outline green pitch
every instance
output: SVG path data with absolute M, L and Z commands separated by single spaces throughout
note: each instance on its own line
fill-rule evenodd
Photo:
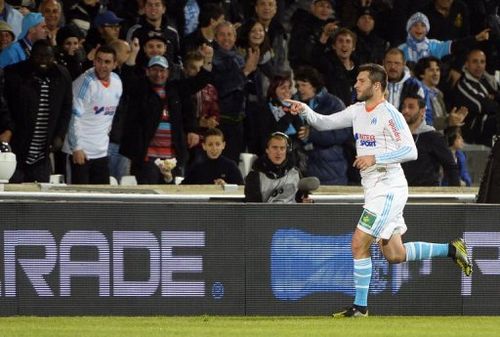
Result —
M 0 337 L 53 337 L 66 336 L 76 337 L 80 336 L 91 337 L 97 336 L 114 337 L 138 336 L 143 337 L 170 337 L 174 336 L 191 337 L 218 337 L 222 336 L 235 337 L 281 337 L 320 336 L 367 337 L 378 336 L 383 337 L 396 336 L 401 337 L 428 336 L 451 337 L 469 336 L 480 337 L 500 337 L 500 317 L 442 316 L 438 317 L 398 317 L 394 316 L 351 319 L 334 319 L 326 317 L 232 317 L 199 316 L 195 317 L 6 317 L 0 318 Z

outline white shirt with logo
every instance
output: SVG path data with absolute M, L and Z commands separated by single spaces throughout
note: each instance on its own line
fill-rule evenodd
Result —
M 77 78 L 73 83 L 73 104 L 72 115 L 68 131 L 63 148 L 63 152 L 71 154 L 76 150 L 83 150 L 89 159 L 95 159 L 107 156 L 109 140 L 109 133 L 112 123 L 122 92 L 122 82 L 117 74 L 111 72 L 109 86 L 105 87 L 101 81 L 97 78 L 94 68 L 91 68 Z

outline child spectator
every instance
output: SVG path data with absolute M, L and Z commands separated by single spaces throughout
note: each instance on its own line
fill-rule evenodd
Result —
M 462 150 L 464 146 L 464 141 L 461 132 L 461 128 L 457 126 L 453 126 L 455 127 L 450 127 L 445 130 L 446 137 L 448 142 L 448 145 L 457 164 L 459 169 L 460 178 L 460 182 L 462 186 L 466 186 L 470 187 L 472 184 L 472 180 L 468 170 L 467 163 L 467 159 L 465 154 Z M 442 185 L 447 185 L 445 181 Z
M 222 131 L 216 128 L 210 128 L 205 134 L 202 144 L 203 149 L 206 153 L 206 157 L 202 162 L 195 164 L 192 168 L 188 170 L 185 178 L 181 184 L 215 184 L 219 185 L 230 184 L 234 184 L 243 185 L 243 178 L 240 171 L 235 162 L 226 157 L 221 155 L 226 145 Z

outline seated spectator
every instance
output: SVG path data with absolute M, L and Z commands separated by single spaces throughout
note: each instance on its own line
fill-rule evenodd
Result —
M 206 131 L 202 142 L 202 146 L 205 153 L 204 159 L 200 162 L 195 164 L 187 170 L 186 176 L 182 183 L 183 184 L 213 184 L 220 185 L 231 184 L 244 185 L 243 178 L 239 169 L 235 162 L 222 155 L 225 146 L 224 135 L 218 128 L 211 128 Z
M 297 197 L 301 202 L 301 194 L 298 189 L 298 185 L 300 178 L 300 174 L 298 170 L 288 158 L 290 151 L 290 142 L 288 136 L 280 132 L 275 132 L 269 136 L 266 148 L 264 155 L 255 160 L 250 171 L 245 180 L 245 202 L 287 203 L 293 203 L 297 202 Z
M 457 107 L 453 107 L 448 114 L 443 92 L 438 87 L 441 76 L 441 62 L 438 58 L 431 56 L 420 59 L 416 64 L 414 70 L 415 76 L 421 81 L 425 96 L 425 101 L 430 103 L 430 109 L 426 109 L 426 114 L 425 119 L 427 124 L 434 126 L 437 130 L 441 131 L 448 127 L 461 126 L 468 112 L 467 108 L 463 106 L 457 109 Z
M 459 126 L 450 127 L 445 130 L 445 137 L 446 135 L 448 145 L 457 164 L 459 169 L 460 181 L 461 186 L 472 186 L 472 179 L 469 173 L 467 165 L 467 159 L 465 154 L 462 150 L 464 146 L 464 141 L 461 133 L 461 129 Z M 447 181 L 443 180 L 443 185 L 447 185 Z
M 463 73 L 454 90 L 454 101 L 456 106 L 463 106 L 467 107 L 469 112 L 465 120 L 465 124 L 462 129 L 464 140 L 468 143 L 482 144 L 491 147 L 492 145 L 492 138 L 500 129 L 497 124 L 500 122 L 500 83 L 491 75 L 486 72 L 486 57 L 483 51 L 476 49 L 469 52 L 463 69 Z
M 432 55 L 440 59 L 447 55 L 461 51 L 473 46 L 478 42 L 484 41 L 489 39 L 489 29 L 485 29 L 476 35 L 456 40 L 449 40 L 443 41 L 432 39 L 428 39 L 427 36 L 431 27 L 428 19 L 422 12 L 417 12 L 410 17 L 407 23 L 406 29 L 408 33 L 406 43 L 401 44 L 399 47 L 404 53 L 407 62 L 417 62 L 420 58 Z
M 430 126 L 425 123 L 425 102 L 419 95 L 410 95 L 405 97 L 403 102 L 401 111 L 409 127 L 414 139 L 418 152 L 418 156 L 417 160 L 406 162 L 401 164 L 405 174 L 409 186 L 441 186 L 441 167 L 444 173 L 444 178 L 450 186 L 460 186 L 458 167 L 446 142 L 442 134 L 436 131 L 434 127 Z
M 18 37 L 18 40 L 5 49 L 0 54 L 0 67 L 4 68 L 9 65 L 14 64 L 27 59 L 32 46 L 36 41 L 46 39 L 47 37 L 47 31 L 45 21 L 43 17 L 40 13 L 31 13 L 23 17 L 22 26 L 22 31 Z
M 9 25 L 9 24 L 4 21 L 0 21 L 0 52 L 5 49 L 12 44 L 15 39 L 15 35 L 12 29 Z
M 320 180 L 321 184 L 330 185 L 348 185 L 348 180 L 347 171 L 350 166 L 344 150 L 344 145 L 350 142 L 354 143 L 351 128 L 347 128 L 336 130 L 319 131 L 311 127 L 307 139 L 304 139 L 305 143 L 304 148 L 306 150 L 307 160 L 306 176 L 315 176 Z M 297 88 L 297 94 L 299 99 L 320 114 L 329 115 L 345 109 L 345 106 L 339 98 L 329 93 L 324 86 L 321 76 L 317 70 L 311 67 L 304 66 L 300 68 L 295 72 L 294 77 Z

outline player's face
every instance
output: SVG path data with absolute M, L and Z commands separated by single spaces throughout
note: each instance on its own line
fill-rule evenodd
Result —
M 486 62 L 486 58 L 484 53 L 480 51 L 475 51 L 471 53 L 470 53 L 465 64 L 466 69 L 471 73 L 471 75 L 478 79 L 479 79 L 483 76 L 485 72 Z
M 403 76 L 404 70 L 404 63 L 402 55 L 398 53 L 390 53 L 385 56 L 384 60 L 384 64 L 383 64 L 388 76 L 388 80 L 391 82 L 396 82 L 400 80 Z
M 422 79 L 423 83 L 430 87 L 435 87 L 439 84 L 440 78 L 440 68 L 437 62 L 433 61 L 429 63 L 429 67 L 424 70 L 424 73 Z
M 203 141 L 202 146 L 208 157 L 208 158 L 213 159 L 217 159 L 222 153 L 225 147 L 225 143 L 221 136 L 214 135 L 213 136 L 209 136 L 205 138 L 204 143 Z
M 420 109 L 418 104 L 418 100 L 414 98 L 405 98 L 403 102 L 401 111 L 408 125 L 413 125 L 421 121 L 422 115 L 422 110 L 425 112 L 425 110 L 424 109 Z
M 286 81 L 284 82 L 276 88 L 276 97 L 281 100 L 288 99 L 290 99 L 292 96 L 292 88 L 291 83 L 290 81 Z
M 268 143 L 266 150 L 266 154 L 269 159 L 273 164 L 277 165 L 281 165 L 286 159 L 287 143 L 286 139 L 279 137 L 281 138 L 272 138 Z
M 357 80 L 354 87 L 356 91 L 357 95 L 357 99 L 360 101 L 365 101 L 373 97 L 373 84 L 371 80 L 369 78 L 369 72 L 367 71 L 363 71 L 358 74 L 357 79 Z
M 114 55 L 110 53 L 99 52 L 96 56 L 94 62 L 95 70 L 97 77 L 101 80 L 109 81 L 111 72 L 114 70 L 117 64 Z

